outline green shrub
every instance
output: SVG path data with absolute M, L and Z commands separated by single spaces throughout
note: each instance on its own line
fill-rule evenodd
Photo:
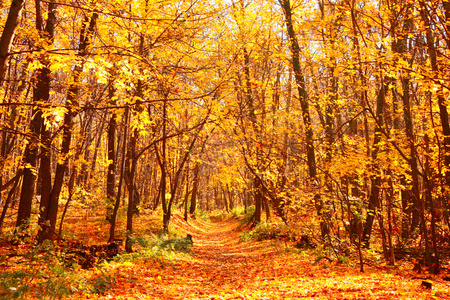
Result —
M 0 273 L 0 299 L 25 299 L 24 296 L 31 288 L 26 281 L 27 278 L 29 278 L 29 274 L 24 271 L 20 270 L 15 272 L 8 272 Z
M 206 222 L 210 222 L 209 216 L 208 216 L 207 212 L 201 210 L 197 210 L 195 216 L 196 214 L 196 217 Z
M 253 240 L 278 240 L 291 241 L 295 240 L 296 234 L 292 228 L 283 224 L 273 223 L 264 223 L 259 224 L 250 231 L 245 231 L 240 234 L 240 239 L 244 241 Z
M 15 259 L 21 261 L 17 266 L 19 270 L 12 272 L 0 272 L 0 299 L 28 299 L 33 296 L 38 299 L 61 299 L 66 298 L 75 293 L 102 293 L 111 288 L 114 282 L 111 277 L 103 273 L 98 277 L 92 280 L 87 278 L 85 271 L 73 266 L 69 267 L 65 260 L 65 253 L 47 241 L 42 244 L 30 249 L 23 253 L 18 253 Z
M 92 283 L 92 288 L 94 293 L 99 294 L 105 294 L 106 291 L 110 290 L 113 286 L 115 282 L 115 279 L 110 275 L 102 272 L 101 275 L 95 278 Z
M 245 213 L 245 207 L 241 206 L 237 206 L 239 207 L 234 207 L 231 211 L 231 215 L 235 218 L 237 218 L 243 216 Z
M 252 218 L 255 212 L 255 207 L 252 205 L 247 208 L 247 212 L 243 214 L 243 218 L 242 222 L 245 224 L 249 222 Z
M 93 282 L 88 282 L 83 276 L 76 272 L 67 271 L 63 266 L 55 266 L 47 270 L 32 270 L 0 273 L 0 299 L 29 299 L 32 294 L 39 299 L 61 299 L 66 298 L 72 294 L 80 292 L 85 292 L 89 293 L 98 291 L 97 280 Z M 102 292 L 112 287 L 111 283 L 110 285 L 102 287 Z

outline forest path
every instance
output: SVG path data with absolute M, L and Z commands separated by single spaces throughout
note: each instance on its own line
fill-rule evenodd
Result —
M 293 258 L 274 246 L 269 242 L 241 242 L 239 238 L 239 221 L 232 219 L 225 221 L 207 223 L 201 220 L 192 220 L 185 222 L 181 217 L 176 215 L 173 220 L 174 225 L 187 234 L 191 234 L 194 242 L 192 250 L 195 254 L 190 260 L 175 270 L 168 270 L 169 274 L 165 273 L 161 281 L 165 283 L 164 294 L 155 295 L 164 299 L 280 299 L 297 298 L 303 295 L 296 291 L 286 282 L 298 281 L 300 271 L 304 278 L 305 272 L 301 265 L 307 266 L 311 264 L 305 260 L 296 259 L 297 265 L 292 265 L 287 261 Z M 284 282 L 281 286 L 278 282 L 281 278 Z M 161 288 L 155 290 L 161 292 Z M 276 288 L 271 292 L 267 291 Z M 166 293 L 170 291 L 170 296 Z
M 426 290 L 420 287 L 421 280 L 413 279 L 410 274 L 399 270 L 389 270 L 369 269 L 364 273 L 360 273 L 358 266 L 351 267 L 340 264 L 330 264 L 326 261 L 314 265 L 315 258 L 306 254 L 298 254 L 287 252 L 269 241 L 258 242 L 254 241 L 244 242 L 239 240 L 239 222 L 233 219 L 210 223 L 199 220 L 184 221 L 181 216 L 175 215 L 172 221 L 174 227 L 192 236 L 194 244 L 192 248 L 194 255 L 176 259 L 171 266 L 160 269 L 150 266 L 146 267 L 138 266 L 130 269 L 125 282 L 119 283 L 121 290 L 112 291 L 114 295 L 111 299 L 317 299 L 433 299 L 447 299 L 449 287 L 446 283 L 433 282 L 433 290 Z

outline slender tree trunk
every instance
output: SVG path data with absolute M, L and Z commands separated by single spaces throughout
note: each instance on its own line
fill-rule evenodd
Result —
M 246 84 L 245 89 L 245 93 L 247 101 L 248 107 L 248 113 L 250 117 L 250 121 L 255 135 L 256 144 L 253 146 L 255 150 L 255 158 L 256 164 L 255 169 L 258 173 L 260 171 L 261 157 L 262 156 L 261 149 L 262 140 L 261 139 L 261 129 L 258 122 L 255 112 L 255 107 L 254 98 L 252 94 L 251 86 L 250 67 L 250 57 L 245 47 L 244 48 L 244 57 L 245 61 L 244 70 Z M 260 178 L 258 176 L 254 176 L 253 181 L 253 188 L 255 207 L 255 212 L 253 218 L 253 226 L 261 222 L 262 204 L 262 200 L 263 194 L 261 188 Z
M 185 189 L 184 202 L 183 200 L 184 206 L 184 220 L 187 221 L 188 221 L 188 208 L 189 190 L 189 164 L 187 167 L 185 185 Z
M 442 131 L 444 138 L 443 145 L 444 143 L 444 155 L 445 175 L 446 186 L 450 187 L 450 128 L 449 117 L 447 108 L 447 104 L 442 87 L 439 87 L 437 94 L 438 103 L 440 120 L 441 120 Z M 427 14 L 426 2 L 420 1 L 420 13 L 426 29 L 426 37 L 428 52 L 432 70 L 437 75 L 441 72 L 438 60 L 437 52 L 435 44 L 435 36 L 433 33 L 429 18 Z M 443 1 L 446 17 L 450 17 L 450 3 L 447 1 Z M 450 28 L 450 25 L 447 24 L 447 28 Z M 448 18 L 447 23 L 450 22 Z
M 193 173 L 194 173 L 193 185 L 191 197 L 190 201 L 190 205 L 189 212 L 194 219 L 195 219 L 195 212 L 197 204 L 198 187 L 199 183 L 199 178 L 200 164 L 198 163 L 196 163 Z
M 410 157 L 409 161 L 410 167 L 410 172 L 412 179 L 412 189 L 406 193 L 402 193 L 404 213 L 405 217 L 412 214 L 412 217 L 409 231 L 408 232 L 406 222 L 403 222 L 402 227 L 402 236 L 406 238 L 417 228 L 420 218 L 419 216 L 418 203 L 420 197 L 419 192 L 419 181 L 417 155 L 414 140 L 414 130 L 412 120 L 412 116 L 410 100 L 411 96 L 410 89 L 410 81 L 409 74 L 405 76 L 401 76 L 401 81 L 403 93 L 401 97 L 403 104 L 403 115 L 405 124 L 406 134 L 408 140 L 410 152 Z M 396 36 L 398 39 L 392 43 L 392 50 L 397 53 L 404 56 L 407 50 L 407 40 L 402 35 Z M 411 15 L 411 8 L 409 3 L 404 9 L 405 13 L 405 19 L 403 23 L 403 32 L 409 32 L 413 30 Z M 393 19 L 391 27 L 392 27 L 393 35 L 396 35 L 395 21 Z M 403 221 L 408 221 L 406 217 Z
M 9 206 L 12 201 L 14 194 L 19 183 L 21 179 L 21 176 L 17 176 L 14 178 L 16 178 L 13 185 L 8 194 L 4 204 L 2 212 L 0 216 L 0 233 L 2 232 L 2 228 L 7 211 Z
M 116 119 L 116 115 L 117 114 L 113 113 L 110 118 L 108 130 L 108 161 L 109 161 L 107 177 L 107 185 L 106 194 L 109 207 L 115 205 L 116 199 L 115 181 L 116 163 L 115 144 L 116 136 L 115 138 L 117 123 Z M 113 221 L 113 215 L 112 217 L 113 211 L 107 210 L 107 219 L 111 224 Z
M 429 138 L 427 134 L 425 134 L 424 139 L 426 155 L 425 158 L 425 168 L 424 172 L 425 190 L 425 200 L 424 202 L 429 204 L 431 213 L 431 233 L 432 243 L 434 255 L 434 263 L 433 263 L 429 254 L 427 258 L 428 259 L 427 263 L 429 268 L 434 274 L 438 274 L 440 271 L 440 255 L 438 250 L 437 231 L 437 215 L 438 211 L 435 206 L 435 202 L 432 193 L 433 187 L 430 179 L 431 175 L 430 165 L 431 155 L 432 152 L 429 147 Z
M 129 108 L 127 107 L 125 111 L 125 115 L 124 130 L 123 136 L 122 155 L 120 171 L 120 175 L 117 195 L 115 200 L 114 209 L 111 218 L 110 234 L 109 238 L 109 242 L 113 242 L 115 239 L 115 231 L 117 223 L 118 212 L 119 210 L 122 192 L 122 188 L 124 176 L 125 166 L 126 155 L 127 141 L 129 117 Z
M 294 76 L 297 86 L 302 114 L 306 135 L 307 158 L 310 181 L 315 181 L 317 174 L 313 136 L 314 136 L 312 127 L 308 101 L 307 96 L 305 79 L 300 63 L 300 47 L 294 30 L 292 18 L 292 12 L 290 0 L 279 0 L 284 12 L 286 26 L 291 45 L 292 59 L 292 65 L 294 73 Z
M 198 135 L 202 129 L 203 127 L 202 125 L 196 135 L 195 134 L 185 154 L 181 159 L 178 169 L 176 172 L 171 184 L 171 196 L 167 205 L 167 216 L 164 220 L 164 230 L 167 232 L 171 216 L 171 210 L 173 203 L 174 203 L 178 188 L 180 180 L 180 177 L 184 169 L 184 164 L 188 161 L 189 157 L 197 139 Z
M 127 220 L 127 234 L 125 248 L 128 254 L 132 252 L 131 238 L 133 231 L 133 218 L 134 208 L 135 194 L 134 181 L 136 165 L 136 161 L 135 156 L 138 131 L 136 129 L 132 134 L 129 141 L 127 153 L 125 172 L 125 176 L 128 177 L 128 180 L 124 180 L 127 182 L 128 194 Z
M 66 203 L 60 220 L 58 233 L 59 237 L 62 237 L 62 230 L 64 222 L 65 217 L 69 206 L 72 200 L 73 194 L 74 194 L 75 180 L 77 176 L 77 168 L 75 165 L 70 176 L 68 187 L 68 198 Z
M 387 205 L 388 227 L 388 231 L 389 255 L 389 259 L 388 264 L 393 266 L 395 263 L 394 251 L 393 240 L 392 236 L 393 236 L 392 215 L 392 211 L 394 200 L 394 189 L 392 179 L 393 174 L 391 172 L 389 182 L 389 192 L 387 201 Z
M 369 197 L 369 202 L 363 234 L 361 239 L 365 247 L 369 247 L 369 241 L 372 229 L 373 222 L 380 204 L 379 197 L 380 199 L 380 191 L 381 179 L 378 161 L 378 153 L 380 149 L 380 144 L 382 136 L 382 127 L 384 123 L 383 117 L 383 113 L 385 102 L 385 98 L 387 90 L 387 82 L 382 82 L 380 90 L 377 99 L 376 117 L 377 123 L 375 129 L 373 144 L 372 157 L 372 168 L 371 189 Z
M 163 106 L 163 122 L 162 127 L 163 125 L 162 131 L 163 129 L 162 136 L 163 139 L 162 144 L 162 153 L 160 161 L 161 173 L 161 201 L 163 209 L 163 228 L 164 232 L 168 233 L 168 227 L 170 219 L 170 216 L 167 203 L 166 194 L 166 187 L 167 183 L 166 182 L 167 176 L 166 172 L 167 168 L 166 142 L 167 134 L 167 101 L 164 101 Z

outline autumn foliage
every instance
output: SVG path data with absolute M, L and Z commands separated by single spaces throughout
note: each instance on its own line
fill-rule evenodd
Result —
M 356 282 L 368 279 L 357 272 L 378 270 L 381 276 L 415 277 L 402 269 L 411 269 L 425 279 L 436 278 L 445 281 L 450 253 L 450 126 L 448 117 L 450 49 L 450 2 L 425 0 L 322 0 L 142 1 L 42 1 L 12 0 L 0 2 L 0 243 L 5 271 L 0 270 L 0 298 L 49 291 L 52 286 L 56 297 L 80 293 L 85 296 L 117 289 L 133 281 L 120 270 L 143 264 L 135 278 L 146 278 L 158 297 L 176 298 L 186 277 L 203 284 L 187 298 L 234 297 L 212 278 L 197 273 L 202 265 L 232 286 L 234 282 L 217 265 L 232 268 L 225 258 L 235 247 L 244 249 L 242 256 L 230 254 L 238 266 L 245 255 L 260 253 L 244 247 L 255 245 L 270 252 L 255 261 L 264 266 L 264 259 L 276 265 L 291 256 L 263 241 L 269 240 L 294 251 L 295 263 L 306 268 L 325 264 L 331 273 L 341 268 L 356 275 L 353 286 L 329 290 L 335 297 L 364 297 L 369 287 L 358 289 Z M 238 267 L 239 293 L 258 298 L 334 297 L 323 288 L 313 288 L 294 280 L 288 289 L 289 278 L 270 279 L 264 268 L 251 267 L 260 278 L 246 274 Z M 155 276 L 157 268 L 146 264 L 166 265 L 173 254 L 189 275 L 174 271 L 174 289 L 166 295 L 168 267 Z M 243 220 L 239 231 L 236 221 L 204 223 L 199 218 L 225 219 L 233 215 Z M 380 291 L 391 288 L 392 279 L 369 291 L 381 297 L 389 297 Z M 284 279 L 285 294 L 271 289 Z M 30 263 L 34 266 L 46 266 L 44 272 L 18 265 Z M 271 287 L 258 294 L 256 285 Z M 126 288 L 141 293 L 143 285 Z M 185 234 L 192 234 L 194 245 L 189 244 Z M 217 233 L 217 244 L 206 244 Z M 300 271 L 298 278 L 315 272 Z

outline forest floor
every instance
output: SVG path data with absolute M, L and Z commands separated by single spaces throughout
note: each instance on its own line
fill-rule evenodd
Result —
M 164 252 L 155 246 L 134 246 L 136 253 L 124 254 L 109 262 L 83 270 L 80 266 L 60 268 L 60 264 L 50 264 L 48 259 L 55 256 L 53 252 L 39 260 L 40 254 L 30 255 L 31 249 L 26 245 L 13 248 L 0 246 L 0 299 L 146 299 L 356 299 L 450 299 L 450 286 L 448 270 L 436 276 L 426 273 L 418 274 L 412 270 L 412 263 L 400 261 L 394 266 L 388 266 L 381 261 L 373 261 L 366 252 L 363 274 L 354 256 L 346 262 L 339 263 L 334 259 L 318 259 L 318 250 L 298 250 L 281 241 L 272 240 L 260 241 L 253 240 L 243 241 L 244 232 L 241 221 L 232 218 L 227 220 L 217 219 L 208 223 L 201 219 L 184 221 L 180 215 L 173 215 L 170 230 L 181 236 L 192 235 L 193 245 L 187 253 L 169 250 Z M 74 219 L 67 224 L 69 232 L 82 233 L 83 243 L 91 244 L 106 239 L 99 234 L 107 231 L 105 222 L 99 221 L 89 226 L 78 226 Z M 147 224 L 146 230 L 152 236 L 153 229 L 148 227 L 152 223 L 148 220 L 139 223 L 141 227 Z M 432 285 L 431 290 L 422 286 L 424 281 Z
M 450 283 L 439 277 L 432 277 L 426 274 L 418 274 L 411 271 L 410 266 L 380 267 L 366 265 L 364 274 L 359 272 L 359 267 L 340 264 L 325 260 L 315 263 L 315 259 L 310 253 L 286 251 L 282 245 L 269 241 L 239 241 L 239 221 L 232 219 L 210 223 L 198 220 L 183 221 L 180 216 L 175 215 L 172 222 L 175 227 L 186 234 L 191 234 L 193 238 L 192 254 L 176 258 L 172 263 L 161 269 L 150 263 L 135 265 L 131 264 L 109 269 L 115 277 L 115 284 L 104 296 L 86 297 L 86 299 L 237 299 L 396 299 L 450 299 Z M 426 280 L 432 284 L 432 289 L 427 289 L 422 286 L 422 280 Z

